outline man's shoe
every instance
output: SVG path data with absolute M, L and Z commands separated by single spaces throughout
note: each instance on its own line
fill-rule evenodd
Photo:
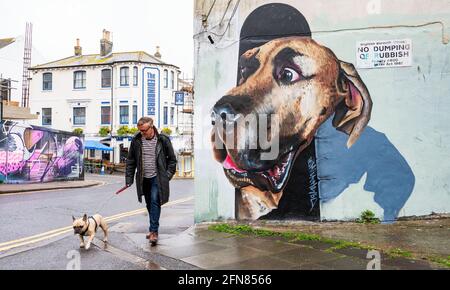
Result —
M 158 240 L 158 233 L 156 232 L 152 232 L 151 234 L 150 232 L 150 238 L 149 236 L 150 243 L 153 245 L 151 246 L 155 246 L 157 244 Z

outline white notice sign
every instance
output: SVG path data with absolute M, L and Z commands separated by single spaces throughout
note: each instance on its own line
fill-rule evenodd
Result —
M 356 54 L 357 60 L 357 68 L 378 68 L 401 67 L 412 66 L 412 43 L 411 39 L 406 39 L 402 40 L 394 40 L 372 41 L 366 41 L 357 43 L 357 50 Z

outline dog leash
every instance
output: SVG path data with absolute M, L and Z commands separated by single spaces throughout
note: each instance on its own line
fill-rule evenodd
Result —
M 113 195 L 112 195 L 106 200 L 101 204 L 100 208 L 95 211 L 97 213 L 101 211 L 108 203 L 118 195 L 130 187 L 128 186 L 124 186 L 124 187 L 120 189 Z

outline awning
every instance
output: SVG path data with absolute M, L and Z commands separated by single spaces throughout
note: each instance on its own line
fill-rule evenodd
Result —
M 85 140 L 84 147 L 85 149 L 92 150 L 109 151 L 113 151 L 113 148 L 111 148 L 97 141 L 91 140 Z

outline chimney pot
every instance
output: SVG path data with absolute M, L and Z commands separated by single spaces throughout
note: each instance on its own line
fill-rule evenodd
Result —
M 155 57 L 161 59 L 162 56 L 160 52 L 160 46 L 156 46 L 156 53 L 154 55 Z
M 100 44 L 101 48 L 100 49 L 100 53 L 101 57 L 105 57 L 110 55 L 111 54 L 112 54 L 113 43 L 110 40 L 110 32 L 105 29 L 103 31 L 103 36 L 101 40 L 100 39 Z
M 76 46 L 74 48 L 75 56 L 81 56 L 82 54 L 82 47 L 80 45 L 80 40 L 78 37 L 76 40 Z

